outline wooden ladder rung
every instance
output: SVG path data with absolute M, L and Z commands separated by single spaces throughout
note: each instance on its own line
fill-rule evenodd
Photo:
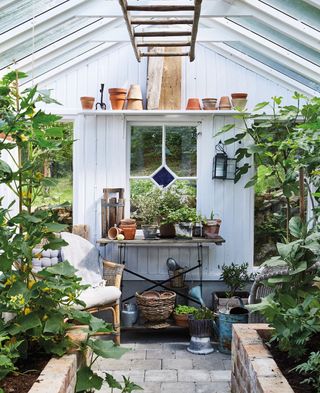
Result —
M 153 11 L 158 12 L 187 11 L 194 11 L 195 6 L 183 5 L 140 5 L 127 5 L 126 10 L 129 11 L 144 11 L 151 12 Z
M 136 37 L 152 37 L 177 36 L 191 36 L 191 32 L 189 31 L 151 31 L 149 32 L 135 32 L 134 35 Z
M 134 25 L 175 25 L 188 24 L 192 25 L 193 23 L 193 19 L 149 19 L 143 18 L 145 19 L 137 18 L 131 18 L 131 24 Z
M 191 42 L 189 41 L 187 42 L 143 42 L 137 43 L 137 47 L 183 47 L 190 46 L 191 44 Z
M 189 56 L 189 52 L 158 52 L 160 53 L 152 52 L 143 52 L 139 55 L 142 57 L 167 57 L 184 56 Z

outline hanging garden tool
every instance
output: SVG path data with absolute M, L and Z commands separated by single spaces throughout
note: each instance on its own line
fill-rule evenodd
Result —
M 99 104 L 101 109 L 106 110 L 106 105 L 103 101 L 104 85 L 105 84 L 101 84 L 101 86 L 100 90 L 99 90 L 101 94 L 100 98 L 100 102 L 96 103 L 95 107 L 97 111 Z

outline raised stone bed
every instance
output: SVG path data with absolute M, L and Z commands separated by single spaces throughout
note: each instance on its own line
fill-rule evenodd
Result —
M 262 337 L 268 336 L 271 330 L 267 324 L 235 324 L 233 327 L 232 352 L 231 392 L 232 393 L 294 393 L 294 392 L 276 364 L 271 354 L 263 342 Z
M 74 353 L 67 354 L 59 358 L 51 358 L 28 393 L 74 393 L 75 391 L 77 371 L 80 366 L 85 362 L 89 354 L 85 355 L 79 351 L 75 351 Z M 74 330 L 69 332 L 68 335 L 73 341 L 78 342 L 84 341 L 87 337 L 87 333 L 85 333 L 80 329 L 74 327 Z

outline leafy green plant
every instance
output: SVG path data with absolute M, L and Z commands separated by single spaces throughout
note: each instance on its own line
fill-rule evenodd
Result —
M 0 133 L 5 136 L 0 141 L 0 183 L 9 187 L 18 199 L 6 206 L 0 197 L 0 264 L 1 268 L 0 285 L 0 379 L 10 372 L 17 372 L 16 365 L 18 359 L 26 360 L 37 353 L 44 353 L 61 356 L 69 350 L 75 348 L 83 351 L 90 346 L 94 354 L 90 367 L 97 356 L 112 357 L 119 357 L 125 350 L 116 347 L 110 342 L 91 339 L 96 332 L 111 332 L 112 326 L 86 312 L 78 310 L 76 306 L 86 306 L 77 297 L 86 287 L 75 274 L 75 269 L 66 261 L 45 269 L 38 273 L 34 274 L 32 260 L 38 257 L 31 252 L 36 248 L 57 250 L 68 243 L 55 235 L 67 226 L 55 222 L 53 212 L 33 209 L 33 204 L 36 198 L 42 195 L 45 189 L 52 182 L 39 171 L 39 161 L 58 153 L 65 146 L 64 133 L 57 123 L 59 117 L 36 109 L 36 102 L 43 101 L 47 103 L 54 102 L 49 97 L 38 91 L 36 86 L 19 92 L 19 78 L 24 78 L 25 74 L 13 71 L 6 75 L 0 82 Z M 77 391 L 87 391 L 100 386 L 101 379 L 89 368 L 83 367 L 78 374 Z M 79 323 L 87 325 L 88 339 L 80 344 L 70 339 L 67 333 L 70 328 Z M 13 163 L 12 167 L 2 159 L 4 152 L 10 156 Z M 18 214 L 13 215 L 12 208 L 16 202 L 18 206 Z M 86 385 L 81 383 L 86 378 Z M 91 377 L 84 378 L 84 374 Z
M 240 291 L 245 288 L 249 281 L 253 279 L 254 275 L 248 273 L 248 263 L 244 263 L 240 265 L 234 264 L 233 262 L 229 265 L 223 264 L 221 268 L 222 271 L 220 276 L 220 280 L 223 280 L 225 284 L 228 288 L 226 295 L 230 298 L 234 296 L 236 291 Z
M 195 312 L 192 314 L 195 320 L 214 319 L 215 319 L 215 313 L 211 310 L 206 307 L 199 307 L 201 308 L 197 308 Z
M 199 219 L 195 208 L 183 207 L 182 207 L 175 211 L 172 211 L 168 216 L 167 222 L 174 223 L 187 222 L 194 223 L 198 221 Z
M 137 390 L 142 390 L 144 389 L 129 380 L 131 379 L 124 376 L 123 375 L 123 379 L 124 385 L 122 385 L 117 381 L 115 379 L 111 374 L 105 373 L 105 380 L 110 388 L 111 388 L 111 393 L 113 393 L 114 389 L 118 389 L 121 390 L 121 393 L 130 393 Z
M 142 224 L 158 224 L 160 219 L 160 209 L 161 191 L 158 187 L 153 187 L 152 189 L 141 195 L 137 198 L 135 204 L 136 208 L 136 212 L 133 212 L 132 216 L 140 220 Z
M 320 351 L 316 351 L 318 352 L 311 352 L 311 353 L 307 361 L 299 365 L 293 369 L 293 371 L 297 371 L 302 374 L 307 375 L 311 375 L 303 381 L 303 383 L 307 383 L 311 385 L 316 389 L 316 393 L 320 393 Z
M 179 315 L 184 314 L 194 314 L 197 310 L 197 308 L 192 306 L 181 305 L 177 305 L 174 310 L 174 313 Z
M 248 159 L 254 156 L 254 164 L 265 168 L 264 179 L 272 178 L 273 187 L 280 190 L 282 194 L 286 199 L 287 209 L 287 237 L 289 241 L 289 223 L 292 213 L 291 197 L 299 194 L 299 173 L 304 175 L 304 181 L 311 192 L 311 184 L 319 189 L 319 169 L 320 159 L 318 154 L 320 147 L 319 121 L 320 99 L 316 98 L 309 100 L 303 95 L 295 93 L 293 97 L 297 102 L 296 106 L 282 106 L 282 97 L 273 97 L 271 102 L 258 103 L 251 114 L 241 113 L 235 117 L 242 120 L 245 127 L 237 132 L 235 136 L 226 140 L 225 144 L 237 143 L 249 138 L 254 143 L 246 147 L 242 145 L 236 150 L 235 156 L 237 161 L 236 182 L 247 173 L 252 166 Z M 255 186 L 258 181 L 258 175 L 256 172 L 245 187 Z M 234 123 L 224 126 L 221 132 L 226 132 L 235 127 Z M 273 115 L 266 115 L 265 111 L 267 107 L 271 109 Z M 305 104 L 301 105 L 301 100 L 306 100 Z M 312 198 L 315 213 L 315 205 Z

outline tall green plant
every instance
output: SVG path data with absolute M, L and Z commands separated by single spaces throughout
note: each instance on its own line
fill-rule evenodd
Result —
M 292 213 L 292 204 L 290 198 L 294 195 L 299 195 L 299 170 L 303 169 L 305 173 L 304 181 L 311 191 L 312 185 L 319 189 L 320 143 L 320 122 L 319 118 L 320 106 L 320 98 L 314 98 L 308 101 L 305 96 L 295 93 L 293 99 L 297 101 L 297 105 L 282 106 L 282 97 L 272 97 L 271 102 L 264 102 L 257 104 L 251 114 L 241 113 L 235 117 L 243 121 L 244 128 L 239 130 L 235 136 L 226 140 L 225 144 L 239 143 L 245 140 L 253 142 L 247 146 L 240 145 L 235 155 L 237 161 L 236 182 L 250 170 L 252 163 L 242 160 L 254 157 L 254 165 L 263 166 L 265 170 L 264 177 L 273 179 L 273 186 L 281 191 L 286 200 L 287 210 L 287 236 L 289 240 L 289 223 Z M 256 173 L 244 187 L 250 187 L 255 185 L 259 179 Z M 224 126 L 221 132 L 226 132 L 234 128 L 234 123 Z M 266 115 L 265 108 L 271 108 L 272 115 Z M 301 100 L 306 100 L 305 104 L 301 104 Z
M 74 325 L 76 321 L 88 325 L 88 339 L 79 349 L 91 348 L 95 356 L 112 357 L 119 357 L 125 350 L 115 348 L 112 343 L 100 340 L 95 341 L 90 337 L 97 332 L 111 332 L 110 325 L 86 312 L 77 310 L 75 306 L 86 306 L 77 297 L 86 288 L 75 274 L 75 269 L 66 261 L 45 269 L 35 275 L 32 268 L 33 249 L 40 246 L 44 249 L 58 249 L 68 244 L 56 236 L 56 232 L 64 231 L 65 226 L 55 222 L 51 213 L 47 211 L 33 210 L 32 205 L 36 197 L 42 193 L 48 181 L 39 170 L 38 160 L 59 152 L 64 146 L 65 141 L 62 128 L 57 123 L 60 117 L 36 109 L 36 103 L 42 101 L 49 103 L 54 102 L 49 97 L 38 91 L 36 86 L 19 92 L 19 79 L 26 75 L 19 72 L 10 72 L 0 82 L 0 132 L 3 137 L 0 141 L 0 183 L 10 188 L 16 196 L 16 200 L 6 207 L 0 197 L 0 375 L 0 380 L 10 372 L 15 371 L 18 358 L 27 358 L 41 352 L 61 356 L 70 349 L 79 346 L 66 335 L 67 330 Z M 79 370 L 77 391 L 87 391 L 94 388 L 99 389 L 102 385 L 103 379 L 86 367 Z M 4 151 L 10 156 L 13 162 L 13 167 L 3 160 Z M 13 215 L 12 208 L 15 203 L 19 204 L 18 214 Z M 85 386 L 80 383 L 90 373 Z

